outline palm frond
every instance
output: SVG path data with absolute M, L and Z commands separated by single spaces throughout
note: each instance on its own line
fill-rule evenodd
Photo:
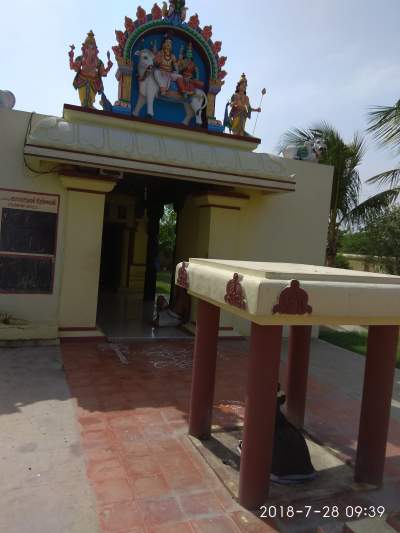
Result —
M 382 215 L 388 211 L 388 210 L 397 199 L 400 194 L 400 187 L 397 187 L 383 191 L 369 198 L 355 207 L 342 218 L 341 223 L 356 225 L 363 225 L 369 222 L 373 219 Z
M 400 99 L 394 106 L 377 106 L 372 109 L 369 114 L 369 121 L 370 125 L 367 131 L 372 134 L 381 146 L 387 146 L 395 149 L 396 152 L 400 152 Z
M 380 173 L 368 179 L 366 183 L 378 183 L 382 186 L 387 186 L 391 188 L 400 186 L 400 168 L 394 169 Z

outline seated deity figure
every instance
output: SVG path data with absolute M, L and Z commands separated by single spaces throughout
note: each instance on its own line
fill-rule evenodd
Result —
M 180 76 L 177 70 L 177 60 L 175 56 L 172 52 L 172 46 L 173 44 L 171 39 L 167 37 L 163 42 L 161 50 L 155 55 L 154 63 L 156 67 L 154 71 L 154 76 L 160 87 L 160 91 L 161 95 L 165 95 L 169 89 L 171 81 L 176 81 Z
M 98 57 L 98 50 L 93 32 L 90 30 L 85 41 L 82 45 L 82 55 L 74 58 L 74 52 L 75 46 L 71 45 L 69 53 L 70 69 L 75 71 L 76 73 L 73 83 L 74 88 L 78 91 L 82 107 L 92 108 L 97 94 L 102 94 L 104 90 L 102 77 L 106 77 L 113 65 L 110 59 L 110 53 L 106 52 L 108 60 L 106 68 L 103 63 Z
M 243 73 L 237 85 L 235 93 L 232 97 L 230 102 L 226 105 L 232 107 L 227 117 L 227 108 L 226 111 L 225 125 L 236 135 L 243 136 L 247 135 L 245 131 L 246 120 L 251 117 L 251 111 L 261 112 L 261 108 L 252 108 L 248 97 L 246 93 L 247 87 L 247 78 Z
M 193 60 L 193 56 L 192 43 L 189 43 L 186 49 L 185 53 L 185 57 L 180 57 L 178 64 L 178 69 L 182 77 L 177 79 L 177 84 L 180 92 L 186 97 L 194 94 L 197 87 L 198 88 L 203 88 L 204 84 L 199 78 L 199 70 L 194 61 Z

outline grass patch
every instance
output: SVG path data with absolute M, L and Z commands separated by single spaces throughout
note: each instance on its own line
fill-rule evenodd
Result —
M 364 333 L 354 332 L 337 331 L 325 329 L 320 330 L 319 338 L 325 341 L 335 345 L 349 350 L 362 355 L 366 355 L 367 339 L 367 332 Z M 400 369 L 400 349 L 398 346 L 397 355 L 397 361 L 396 366 Z
M 163 272 L 161 271 L 157 273 L 156 293 L 161 294 L 170 294 L 171 282 L 171 273 L 169 272 Z

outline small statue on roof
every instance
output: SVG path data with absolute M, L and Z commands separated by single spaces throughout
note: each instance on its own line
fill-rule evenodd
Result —
M 147 18 L 146 11 L 139 5 L 137 9 L 136 16 L 139 23 L 141 25 L 145 24 L 147 22 Z
M 195 30 L 196 30 L 199 28 L 200 22 L 198 14 L 196 12 L 196 14 L 191 16 L 189 19 L 188 26 Z
M 204 88 L 204 83 L 199 78 L 199 70 L 194 61 L 193 60 L 193 56 L 192 43 L 189 43 L 185 52 L 185 56 L 181 55 L 178 62 L 178 70 L 182 77 L 178 78 L 176 81 L 180 92 L 186 97 L 194 95 L 197 88 Z
M 131 34 L 134 30 L 135 28 L 134 23 L 132 19 L 126 16 L 125 17 L 125 27 L 126 33 L 127 35 Z
M 163 14 L 166 19 L 173 24 L 179 24 L 183 22 L 186 18 L 187 11 L 186 2 L 185 0 L 169 0 L 169 5 L 168 9 L 165 1 L 163 7 Z
M 152 19 L 153 21 L 162 19 L 163 14 L 162 10 L 160 7 L 157 3 L 154 3 L 154 4 L 151 11 Z
M 246 122 L 248 118 L 251 118 L 251 111 L 262 112 L 260 107 L 256 109 L 252 108 L 248 97 L 246 93 L 247 89 L 247 79 L 245 74 L 243 73 L 237 85 L 236 90 L 230 101 L 226 106 L 224 126 L 230 128 L 228 129 L 236 135 L 243 136 L 249 135 L 245 131 Z M 232 107 L 228 115 L 228 107 Z
M 168 33 L 165 37 L 160 51 L 155 54 L 154 61 L 154 76 L 160 87 L 160 93 L 164 96 L 168 91 L 171 81 L 176 81 L 179 76 L 177 69 L 177 60 L 173 52 L 173 45 L 172 38 Z
M 82 107 L 93 108 L 96 96 L 96 94 L 104 94 L 104 89 L 102 77 L 106 77 L 113 65 L 110 59 L 110 51 L 106 52 L 108 60 L 106 68 L 103 63 L 98 57 L 98 49 L 93 31 L 90 30 L 85 41 L 82 45 L 82 55 L 74 58 L 75 45 L 70 45 L 69 57 L 70 69 L 76 72 L 73 84 L 74 88 L 78 91 Z
M 222 46 L 222 41 L 215 41 L 213 45 L 213 51 L 215 55 L 217 55 L 221 52 Z
M 211 39 L 212 35 L 212 25 L 210 25 L 204 27 L 201 33 L 205 40 L 207 41 Z

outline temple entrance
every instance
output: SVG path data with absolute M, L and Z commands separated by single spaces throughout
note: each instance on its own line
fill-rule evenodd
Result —
M 179 228 L 179 214 L 188 195 L 204 187 L 198 184 L 158 178 L 127 176 L 106 196 L 104 213 L 97 315 L 97 324 L 110 340 L 162 338 L 183 338 L 192 336 L 181 327 L 155 327 L 153 322 L 155 317 L 155 303 L 158 296 L 162 296 L 167 302 L 171 301 L 175 265 L 185 257 L 177 257 L 176 239 Z

